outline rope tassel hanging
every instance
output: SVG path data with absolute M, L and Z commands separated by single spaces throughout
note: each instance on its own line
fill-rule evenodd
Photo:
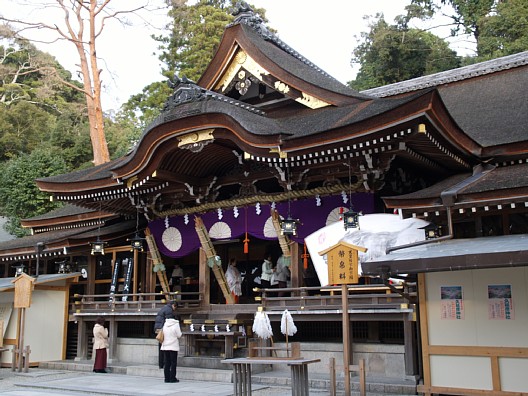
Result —
M 245 238 L 243 242 L 244 242 L 244 254 L 248 254 L 249 252 L 249 242 L 247 229 L 247 205 L 245 208 Z

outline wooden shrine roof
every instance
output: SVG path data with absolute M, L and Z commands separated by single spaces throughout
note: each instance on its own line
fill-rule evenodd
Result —
M 507 204 L 518 202 L 524 204 L 528 196 L 528 163 L 516 164 L 491 168 L 480 177 L 472 179 L 475 174 L 465 173 L 454 175 L 430 187 L 408 194 L 383 198 L 387 208 L 418 209 L 424 211 L 444 207 L 442 195 L 452 190 L 454 202 L 447 202 L 446 205 L 463 208 L 467 207 L 492 205 Z
M 248 10 L 242 10 L 226 30 L 216 54 L 197 84 L 184 78 L 172 81 L 173 92 L 167 101 L 162 114 L 147 127 L 135 149 L 124 157 L 93 168 L 37 180 L 40 189 L 54 194 L 56 199 L 94 209 L 103 202 L 105 211 L 134 214 L 140 199 L 153 211 L 162 212 L 183 207 L 198 207 L 202 203 L 237 197 L 238 193 L 257 195 L 261 191 L 278 194 L 289 189 L 310 191 L 308 186 L 342 183 L 348 176 L 356 191 L 376 191 L 384 186 L 384 176 L 396 159 L 424 173 L 435 182 L 452 175 L 466 175 L 479 163 L 510 163 L 528 158 L 528 102 L 525 87 L 528 82 L 528 53 L 463 68 L 360 93 L 343 85 L 292 49 L 266 28 L 258 17 Z M 256 185 L 264 180 L 269 188 L 260 190 Z M 240 90 L 240 81 L 247 82 L 248 90 Z M 284 173 L 287 168 L 291 179 L 287 181 Z
M 528 84 L 528 51 L 524 52 L 468 66 L 364 91 L 365 94 L 378 97 L 390 97 L 417 91 L 427 88 L 437 88 L 450 114 L 464 132 L 482 147 L 481 158 L 504 155 L 504 151 L 523 152 L 526 157 L 528 150 L 528 93 L 525 88 Z

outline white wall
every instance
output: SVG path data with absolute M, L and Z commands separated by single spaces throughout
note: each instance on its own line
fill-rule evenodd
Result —
M 427 313 L 429 344 L 435 346 L 498 347 L 511 347 L 528 348 L 528 267 L 508 268 L 430 273 L 426 274 Z M 486 357 L 448 356 L 432 356 L 430 360 L 432 385 L 476 389 L 492 389 L 490 359 Z M 518 358 L 499 358 L 502 390 L 528 392 L 528 359 Z M 488 285 L 511 285 L 514 314 L 513 319 L 490 319 L 488 312 Z M 464 319 L 441 319 L 440 286 L 463 286 Z
M 32 299 L 31 306 L 26 309 L 26 319 L 24 337 L 24 346 L 29 345 L 31 350 L 30 357 L 30 362 L 36 362 L 54 360 L 61 360 L 63 357 L 63 341 L 66 336 L 64 332 L 65 326 L 65 300 L 66 292 L 59 290 L 35 290 L 32 294 Z M 13 309 L 10 320 L 8 324 L 4 338 L 4 346 L 8 347 L 11 351 L 13 345 L 6 345 L 5 340 L 10 339 L 14 341 L 16 338 L 16 334 L 19 309 Z M 14 296 L 14 292 L 4 292 L 0 294 L 0 303 L 13 303 Z M 1 362 L 11 364 L 12 358 L 12 353 L 5 351 L 2 355 Z

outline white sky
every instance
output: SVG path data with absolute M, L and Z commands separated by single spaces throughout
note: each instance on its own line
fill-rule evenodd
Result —
M 265 8 L 269 24 L 283 41 L 325 71 L 340 81 L 346 83 L 354 78 L 357 71 L 350 66 L 353 48 L 357 45 L 356 37 L 369 30 L 364 16 L 383 12 L 387 22 L 392 23 L 395 16 L 404 13 L 404 8 L 411 0 L 326 0 L 322 2 L 318 0 L 249 0 L 255 6 Z M 164 80 L 160 73 L 161 67 L 156 51 L 157 43 L 150 38 L 151 34 L 161 34 L 160 30 L 136 21 L 133 26 L 122 26 L 116 23 L 108 24 L 98 42 L 98 56 L 104 61 L 99 65 L 105 69 L 102 74 L 103 84 L 103 106 L 105 110 L 118 110 L 121 104 L 127 101 L 130 96 L 138 93 L 151 82 Z M 37 45 L 41 50 L 49 52 L 57 58 L 61 64 L 76 75 L 76 52 L 72 45 L 63 44 L 51 46 Z M 29 15 L 39 20 L 43 20 L 44 11 L 33 8 L 32 12 L 13 5 L 17 0 L 1 0 L 3 4 L 12 3 L 13 7 L 2 7 L 1 13 L 15 15 L 23 13 L 25 18 Z M 143 4 L 146 0 L 113 0 L 112 5 L 116 8 L 123 6 L 130 7 L 135 3 Z M 163 17 L 149 16 L 150 22 L 158 28 L 163 26 Z M 151 3 L 161 3 L 163 0 L 151 0 Z

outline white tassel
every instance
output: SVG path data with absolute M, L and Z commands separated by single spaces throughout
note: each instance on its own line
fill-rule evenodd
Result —
M 254 323 L 252 328 L 254 333 L 258 335 L 260 338 L 265 339 L 271 338 L 273 335 L 269 318 L 264 312 L 259 311 L 255 315 Z
M 255 206 L 257 216 L 258 215 L 262 214 L 261 213 L 261 206 L 259 202 L 257 202 Z
M 292 336 L 297 333 L 297 328 L 293 321 L 293 319 L 291 315 L 288 310 L 285 310 L 282 315 L 281 322 L 281 333 L 285 335 Z
M 184 223 L 186 226 L 189 222 L 189 218 L 188 214 L 185 214 L 184 217 Z
M 233 214 L 235 218 L 238 218 L 239 216 L 239 211 L 237 206 L 234 206 L 233 210 Z

